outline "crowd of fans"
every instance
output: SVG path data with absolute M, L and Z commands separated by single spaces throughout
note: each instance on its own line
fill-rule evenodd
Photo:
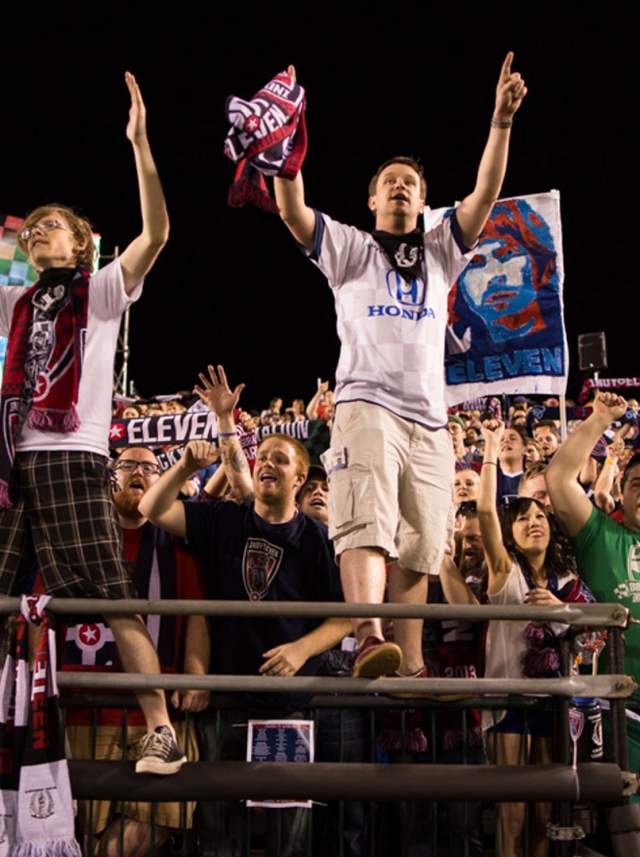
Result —
M 594 577 L 580 531 L 566 512 L 562 481 L 571 478 L 587 503 L 586 520 L 592 507 L 623 531 L 639 521 L 628 486 L 640 482 L 638 402 L 606 393 L 574 419 L 573 403 L 568 403 L 568 439 L 562 440 L 557 399 L 489 398 L 450 411 L 448 427 L 455 455 L 452 516 L 455 522 L 450 548 L 441 569 L 433 569 L 429 590 L 430 602 L 551 604 L 567 601 L 615 600 L 602 567 Z M 262 410 L 233 409 L 233 424 L 218 423 L 220 455 L 209 443 L 193 442 L 185 448 L 176 491 L 188 501 L 177 525 L 167 504 L 138 504 L 160 477 L 162 468 L 179 459 L 166 456 L 173 448 L 124 447 L 114 458 L 114 503 L 124 532 L 155 524 L 187 539 L 201 566 L 191 585 L 212 598 L 340 600 L 339 574 L 316 556 L 329 545 L 325 531 L 313 524 L 314 562 L 298 570 L 304 579 L 277 580 L 279 556 L 256 555 L 247 567 L 253 524 L 238 523 L 269 482 L 286 481 L 288 466 L 299 482 L 290 481 L 290 502 L 321 525 L 327 524 L 328 479 L 318 459 L 322 448 L 310 443 L 314 464 L 304 445 L 312 425 L 331 426 L 335 404 L 328 383 L 322 382 L 308 404 L 297 398 L 288 406 L 277 396 Z M 207 635 L 199 628 L 200 646 L 185 655 L 185 627 L 163 669 L 191 672 L 349 675 L 354 649 L 348 621 L 264 623 L 225 618 L 211 622 Z M 546 711 L 469 711 L 464 729 L 460 716 L 451 716 L 432 742 L 424 712 L 416 710 L 402 723 L 391 713 L 378 721 L 375 736 L 379 758 L 451 761 L 467 761 L 511 764 L 552 759 L 552 719 Z M 427 621 L 423 631 L 423 652 L 428 675 L 446 677 L 549 677 L 559 675 L 558 639 L 569 630 L 563 626 L 522 622 L 479 624 Z M 221 738 L 219 715 L 213 716 L 208 693 L 172 697 L 175 710 L 200 712 L 200 744 L 207 759 L 242 758 L 245 738 L 230 728 Z M 466 853 L 484 854 L 480 804 L 468 804 L 463 812 L 449 804 L 450 854 Z M 200 840 L 202 854 L 223 837 L 243 837 L 236 807 L 230 804 L 221 815 L 202 806 Z M 289 715 L 309 702 L 289 696 L 241 695 L 244 717 L 234 710 L 224 724 L 245 722 L 247 715 Z M 160 401 L 117 403 L 113 415 L 122 418 L 176 414 L 194 406 L 192 394 Z M 502 804 L 499 808 L 502 855 L 520 854 L 525 815 L 522 804 Z M 346 854 L 366 854 L 368 832 L 362 805 L 351 802 L 342 820 Z M 354 711 L 341 714 L 349 719 L 350 745 L 340 758 L 364 762 L 370 737 L 366 718 Z M 336 713 L 328 709 L 319 722 L 317 759 L 337 760 Z M 573 669 L 591 665 L 604 647 L 606 634 L 583 634 L 573 646 Z M 551 806 L 539 803 L 534 812 L 533 842 L 542 854 Z M 305 851 L 296 809 L 284 827 L 291 854 Z M 240 442 L 247 479 L 238 481 L 239 464 L 225 447 L 225 439 L 234 432 Z M 146 841 L 138 825 L 148 826 L 148 815 L 128 809 L 127 825 L 136 825 L 132 841 Z M 242 569 L 227 531 L 240 527 L 245 543 Z M 199 397 L 220 416 L 223 410 L 206 383 Z M 155 583 L 165 598 L 177 593 L 175 570 L 170 580 Z M 595 729 L 586 758 L 602 759 L 602 744 Z M 255 514 L 259 524 L 254 534 L 267 535 L 289 525 L 272 525 Z M 636 642 L 628 641 L 628 674 L 636 670 Z M 420 812 L 413 815 L 410 836 L 420 839 Z M 150 595 L 151 577 L 142 575 L 140 596 Z M 105 836 L 108 815 L 103 818 L 95 833 Z M 287 532 L 284 541 L 299 542 L 301 533 Z M 223 510 L 230 505 L 239 510 L 238 521 Z M 319 853 L 333 853 L 334 843 L 319 846 Z M 329 809 L 322 830 L 336 822 Z M 225 580 L 225 562 L 229 572 L 245 580 Z M 166 838 L 176 822 L 164 819 Z M 610 564 L 622 561 L 612 547 Z M 136 560 L 129 538 L 129 560 Z M 162 625 L 179 620 L 163 616 Z M 580 575 L 587 571 L 590 589 Z M 393 638 L 392 622 L 384 630 Z M 195 742 L 190 757 L 198 758 Z

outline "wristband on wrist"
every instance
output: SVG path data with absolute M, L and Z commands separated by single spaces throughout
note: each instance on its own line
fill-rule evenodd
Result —
M 512 119 L 505 120 L 494 117 L 493 116 L 490 123 L 492 128 L 506 129 L 512 127 Z
M 616 459 L 614 459 L 610 457 L 607 456 L 605 460 L 605 463 L 610 465 L 615 464 L 617 463 Z
M 498 466 L 497 462 L 487 461 L 483 461 L 481 466 L 490 465 L 498 467 L 496 466 Z
M 235 431 L 231 432 L 218 432 L 218 437 L 220 438 L 237 437 L 237 433 Z

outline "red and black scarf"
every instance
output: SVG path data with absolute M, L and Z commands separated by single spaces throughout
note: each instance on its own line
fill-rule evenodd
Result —
M 277 213 L 277 207 L 267 190 L 264 175 L 279 176 L 291 180 L 297 175 L 305 158 L 307 149 L 307 135 L 305 121 L 305 90 L 284 70 L 278 74 L 248 101 L 232 96 L 227 99 L 226 111 L 231 127 L 226 138 L 224 151 L 227 157 L 238 164 L 233 182 L 228 195 L 228 204 L 233 207 L 241 207 L 248 203 L 255 205 L 268 212 Z
M 42 273 L 39 280 L 20 297 L 13 310 L 0 398 L 0 506 L 10 506 L 9 485 L 17 438 L 24 422 L 30 428 L 63 433 L 78 431 L 79 425 L 77 405 L 88 314 L 89 273 L 85 270 L 72 268 L 50 268 Z
M 57 688 L 55 668 L 55 635 L 49 624 L 45 608 L 50 596 L 22 596 L 21 610 L 0 677 L 0 819 L 2 826 L 0 840 L 0 855 L 15 857 L 81 857 L 81 850 L 74 836 L 73 806 L 65 750 L 64 733 L 57 703 Z M 27 663 L 27 622 L 41 626 L 31 675 Z

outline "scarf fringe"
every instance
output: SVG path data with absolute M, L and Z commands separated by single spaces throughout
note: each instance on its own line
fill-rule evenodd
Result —
M 10 508 L 12 505 L 9 492 L 9 487 L 8 483 L 4 480 L 0 479 L 0 508 Z
M 46 841 L 34 841 L 32 840 L 20 842 L 15 844 L 11 852 L 11 857 L 82 857 L 82 851 L 77 841 L 73 838 L 69 839 L 58 839 Z
M 247 166 L 244 176 L 233 183 L 229 190 L 227 200 L 230 207 L 238 208 L 243 207 L 247 204 L 251 204 L 268 213 L 278 213 L 279 210 L 275 202 L 269 195 L 263 176 L 255 171 L 251 165 L 241 162 Z M 249 170 L 249 177 L 246 175 Z
M 61 411 L 31 408 L 27 416 L 26 423 L 27 427 L 31 429 L 54 431 L 54 432 L 65 433 L 77 432 L 80 427 L 80 421 L 76 408 L 73 404 L 69 411 Z

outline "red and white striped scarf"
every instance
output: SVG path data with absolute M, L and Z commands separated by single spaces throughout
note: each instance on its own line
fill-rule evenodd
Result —
M 64 734 L 58 708 L 55 666 L 55 632 L 50 628 L 45 608 L 51 596 L 22 596 L 21 609 L 0 677 L 0 857 L 82 857 L 80 846 L 74 836 L 73 806 L 65 750 Z M 32 673 L 29 673 L 27 646 L 27 622 L 41 627 Z

